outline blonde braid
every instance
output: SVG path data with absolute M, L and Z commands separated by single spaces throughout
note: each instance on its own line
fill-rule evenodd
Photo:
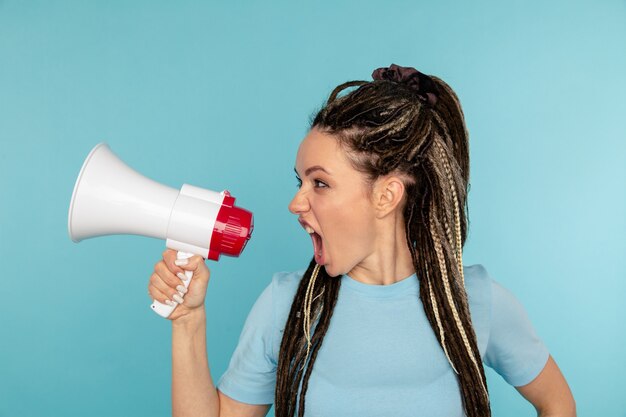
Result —
M 442 347 L 447 358 L 452 368 L 457 375 L 459 373 L 455 367 L 453 362 L 447 350 L 445 340 L 445 333 L 440 318 L 438 305 L 433 293 L 432 286 L 431 278 L 427 275 L 430 299 L 433 306 L 433 309 L 437 324 Z
M 452 311 L 454 320 L 470 358 L 479 375 L 479 380 L 481 384 L 484 394 L 488 396 L 487 391 L 481 376 L 481 372 L 473 351 L 470 345 L 464 328 L 461 322 L 456 306 L 452 297 L 445 260 L 441 243 L 438 236 L 433 218 L 434 206 L 431 206 L 431 213 L 429 216 L 431 234 L 433 238 L 435 250 L 437 257 L 447 299 L 449 305 Z
M 456 257 L 459 271 L 461 276 L 461 281 L 464 288 L 465 286 L 462 258 L 462 243 L 460 221 L 460 212 L 458 203 L 458 199 L 448 159 L 448 156 L 440 142 L 438 137 L 436 135 L 434 143 L 440 153 L 447 179 L 450 185 L 454 207 L 455 238 Z M 444 217 L 444 222 L 449 241 L 452 244 L 451 234 L 446 220 Z
M 311 309 L 313 301 L 323 294 L 324 288 L 314 299 L 312 296 L 314 289 L 314 285 L 320 269 L 320 265 L 316 264 L 314 268 L 313 272 L 306 291 L 304 303 L 304 312 L 303 329 L 307 344 L 307 351 L 303 365 L 302 370 L 306 363 L 306 358 L 308 358 L 310 352 L 311 342 Z

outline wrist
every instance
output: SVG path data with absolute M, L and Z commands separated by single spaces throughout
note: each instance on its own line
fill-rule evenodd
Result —
M 194 331 L 200 328 L 205 328 L 206 324 L 206 317 L 204 305 L 190 310 L 187 313 L 175 319 L 171 320 L 173 329 L 177 329 L 185 331 Z

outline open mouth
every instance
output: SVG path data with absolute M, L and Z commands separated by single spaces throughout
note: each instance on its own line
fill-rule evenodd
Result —
M 311 237 L 313 245 L 314 255 L 316 263 L 320 265 L 324 265 L 324 254 L 322 237 L 309 225 L 303 220 L 299 219 L 299 221 L 304 228 Z
M 324 264 L 324 259 L 323 245 L 321 236 L 315 232 L 314 232 L 310 234 L 312 239 L 314 251 L 315 260 L 317 264 L 322 265 Z

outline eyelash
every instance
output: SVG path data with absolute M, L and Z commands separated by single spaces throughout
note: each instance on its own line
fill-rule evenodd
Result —
M 316 188 L 327 188 L 328 186 L 327 184 L 320 180 L 316 179 L 314 181 Z M 297 184 L 297 188 L 300 188 L 302 185 L 302 181 L 300 178 L 296 176 Z M 318 186 L 318 184 L 323 184 L 323 186 Z

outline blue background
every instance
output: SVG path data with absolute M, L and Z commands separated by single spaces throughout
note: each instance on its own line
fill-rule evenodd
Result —
M 96 143 L 104 141 L 137 171 L 175 188 L 185 182 L 214 190 L 230 189 L 240 205 L 255 212 L 255 233 L 243 256 L 209 264 L 213 273 L 207 300 L 209 361 L 215 382 L 225 369 L 248 311 L 275 271 L 303 269 L 312 253 L 310 240 L 286 208 L 297 187 L 292 168 L 300 139 L 305 135 L 309 117 L 336 84 L 353 79 L 369 79 L 372 69 L 395 63 L 440 76 L 456 90 L 464 107 L 471 141 L 470 233 L 463 262 L 484 264 L 492 276 L 516 294 L 568 380 L 578 404 L 579 415 L 626 416 L 626 331 L 625 320 L 626 144 L 626 1 L 383 1 L 287 2 L 23 1 L 0 1 L 0 244 L 2 295 L 0 306 L 0 416 L 165 416 L 170 414 L 170 325 L 150 311 L 146 289 L 149 275 L 162 250 L 162 241 L 132 236 L 116 236 L 71 243 L 66 231 L 67 211 L 74 182 L 85 156 Z M 488 372 L 494 416 L 533 416 L 533 408 L 495 373 Z

